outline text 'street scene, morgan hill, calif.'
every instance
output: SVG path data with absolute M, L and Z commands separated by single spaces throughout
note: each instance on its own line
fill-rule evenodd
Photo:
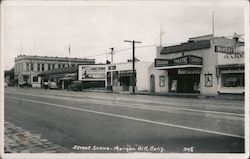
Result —
M 155 2 L 149 1 L 93 1 L 2 1 L 1 6 L 1 58 L 3 75 L 1 96 L 3 136 L 3 156 L 14 155 L 44 154 L 48 155 L 59 154 L 84 155 L 88 154 L 119 155 L 134 154 L 138 155 L 142 154 L 167 156 L 171 154 L 203 154 L 207 155 L 217 153 L 222 154 L 243 155 L 248 153 L 248 127 L 245 126 L 248 118 L 246 103 L 248 96 L 248 77 L 248 65 L 246 60 L 249 56 L 247 51 L 249 46 L 246 25 L 246 17 L 249 9 L 247 1 L 232 2 L 204 1 L 187 2 L 159 1 Z

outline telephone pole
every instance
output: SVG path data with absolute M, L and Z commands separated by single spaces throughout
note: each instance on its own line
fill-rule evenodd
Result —
M 112 51 L 108 54 L 111 54 L 111 64 L 110 67 L 111 65 L 110 71 L 111 69 L 111 91 L 113 91 L 113 59 L 114 51 L 113 53 L 114 48 L 110 48 L 111 50 Z
M 212 11 L 212 34 L 214 37 L 214 11 Z
M 132 49 L 133 47 L 132 51 L 133 49 L 132 54 L 133 58 L 132 62 L 133 74 L 132 78 L 133 76 L 132 80 L 133 90 L 132 90 L 134 94 L 135 92 L 135 43 L 143 43 L 138 41 L 132 40 L 133 41 L 129 40 L 124 40 L 124 42 L 127 42 L 132 43 Z

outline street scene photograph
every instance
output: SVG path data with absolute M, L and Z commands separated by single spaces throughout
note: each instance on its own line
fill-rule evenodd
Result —
M 22 155 L 28 155 L 45 154 L 47 159 L 51 155 L 61 155 L 65 158 L 72 158 L 76 155 L 104 155 L 156 155 L 164 158 L 170 154 L 186 155 L 207 154 L 218 154 L 234 156 L 246 159 L 249 152 L 248 135 L 248 100 L 249 66 L 246 60 L 249 56 L 249 39 L 248 35 L 249 11 L 249 2 L 243 0 L 238 2 L 216 1 L 177 2 L 169 1 L 111 1 L 62 1 L 1 1 L 1 69 L 2 73 L 1 84 L 1 119 L 2 125 L 1 158 L 7 158 L 13 155 Z

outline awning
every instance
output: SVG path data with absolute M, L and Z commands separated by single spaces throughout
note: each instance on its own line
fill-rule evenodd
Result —
M 171 69 L 186 68 L 202 68 L 202 65 L 179 65 L 175 66 L 169 66 L 159 67 L 155 67 L 156 70 L 162 70 Z
M 73 80 L 75 78 L 73 77 L 64 77 L 59 80 L 66 80 L 64 81 L 69 80 Z
M 227 64 L 225 65 L 218 65 L 219 70 L 220 69 L 223 68 L 244 68 L 244 64 Z

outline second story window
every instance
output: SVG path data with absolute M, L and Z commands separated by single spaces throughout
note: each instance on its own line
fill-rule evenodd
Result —
M 56 68 L 55 67 L 55 64 L 52 64 L 52 69 Z
M 48 70 L 52 69 L 51 68 L 51 64 L 48 64 Z
M 41 71 L 44 71 L 44 64 L 41 64 Z
M 29 63 L 26 63 L 26 71 L 29 71 Z
M 37 71 L 40 71 L 40 64 L 37 64 Z
M 34 65 L 35 64 L 31 63 L 31 71 L 34 71 Z

